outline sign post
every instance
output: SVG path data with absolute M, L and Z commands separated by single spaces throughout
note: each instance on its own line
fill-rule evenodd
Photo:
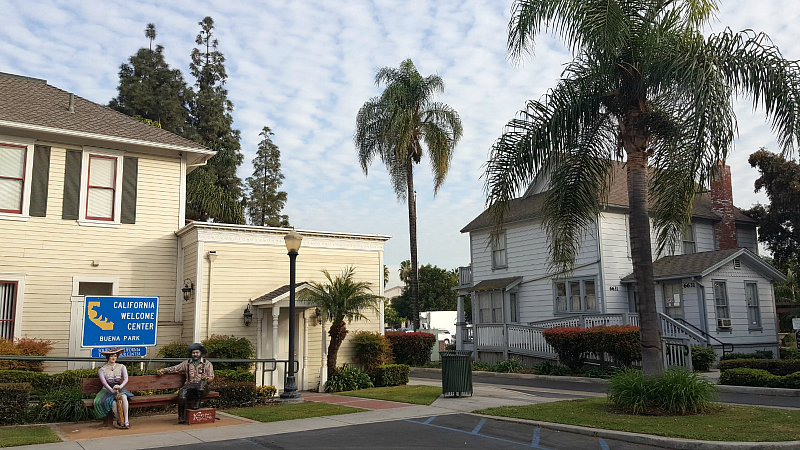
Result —
M 158 307 L 159 297 L 89 296 L 85 296 L 85 304 L 82 348 L 135 347 L 156 346 L 158 316 Z
M 800 318 L 792 318 L 792 322 L 793 328 L 795 332 L 796 342 L 796 346 L 799 351 L 800 349 Z

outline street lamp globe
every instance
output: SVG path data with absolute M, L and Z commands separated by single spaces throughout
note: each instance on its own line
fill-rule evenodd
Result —
M 293 229 L 284 237 L 286 246 L 288 252 L 293 252 L 297 253 L 301 245 L 302 240 L 302 236 Z

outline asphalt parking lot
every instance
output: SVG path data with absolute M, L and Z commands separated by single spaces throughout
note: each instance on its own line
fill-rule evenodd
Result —
M 450 414 L 445 415 L 323 429 L 293 433 L 279 434 L 164 448 L 194 450 L 256 449 L 261 448 L 276 450 L 283 449 L 370 449 L 374 448 L 389 449 L 450 449 L 454 448 L 473 449 L 514 449 L 523 448 L 550 449 L 645 450 L 653 447 L 540 428 L 530 424 L 510 422 L 468 414 Z

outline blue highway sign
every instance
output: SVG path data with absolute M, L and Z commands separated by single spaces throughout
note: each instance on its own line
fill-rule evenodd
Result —
M 146 356 L 147 348 L 145 347 L 122 347 L 126 349 L 119 357 L 141 357 Z M 108 350 L 117 346 L 112 347 L 98 348 L 91 348 L 91 357 L 101 357 L 100 352 Z
M 158 305 L 159 297 L 88 296 L 87 296 L 85 300 L 83 336 L 81 347 L 86 348 L 97 348 L 141 346 L 156 346 L 158 315 Z

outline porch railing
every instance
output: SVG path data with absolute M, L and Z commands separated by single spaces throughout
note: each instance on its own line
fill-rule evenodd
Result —
M 461 337 L 462 343 L 473 343 L 474 339 L 474 328 L 472 327 L 468 327 L 464 326 L 460 328 L 461 330 Z
M 663 338 L 680 339 L 688 340 L 690 346 L 691 345 L 707 346 L 707 341 L 703 336 L 669 316 L 663 313 L 659 313 L 659 323 Z
M 692 372 L 691 343 L 689 339 L 672 338 L 664 337 L 662 340 L 662 352 L 664 360 L 664 367 L 668 369 L 675 368 L 684 368 Z
M 472 284 L 472 266 L 464 266 L 459 268 L 458 272 L 459 274 L 459 286 L 467 286 Z
M 634 313 L 624 313 L 622 314 L 586 314 L 546 320 L 542 321 L 530 322 L 529 326 L 545 328 L 564 327 L 572 327 L 587 328 L 602 325 L 633 325 L 638 326 L 638 315 Z

